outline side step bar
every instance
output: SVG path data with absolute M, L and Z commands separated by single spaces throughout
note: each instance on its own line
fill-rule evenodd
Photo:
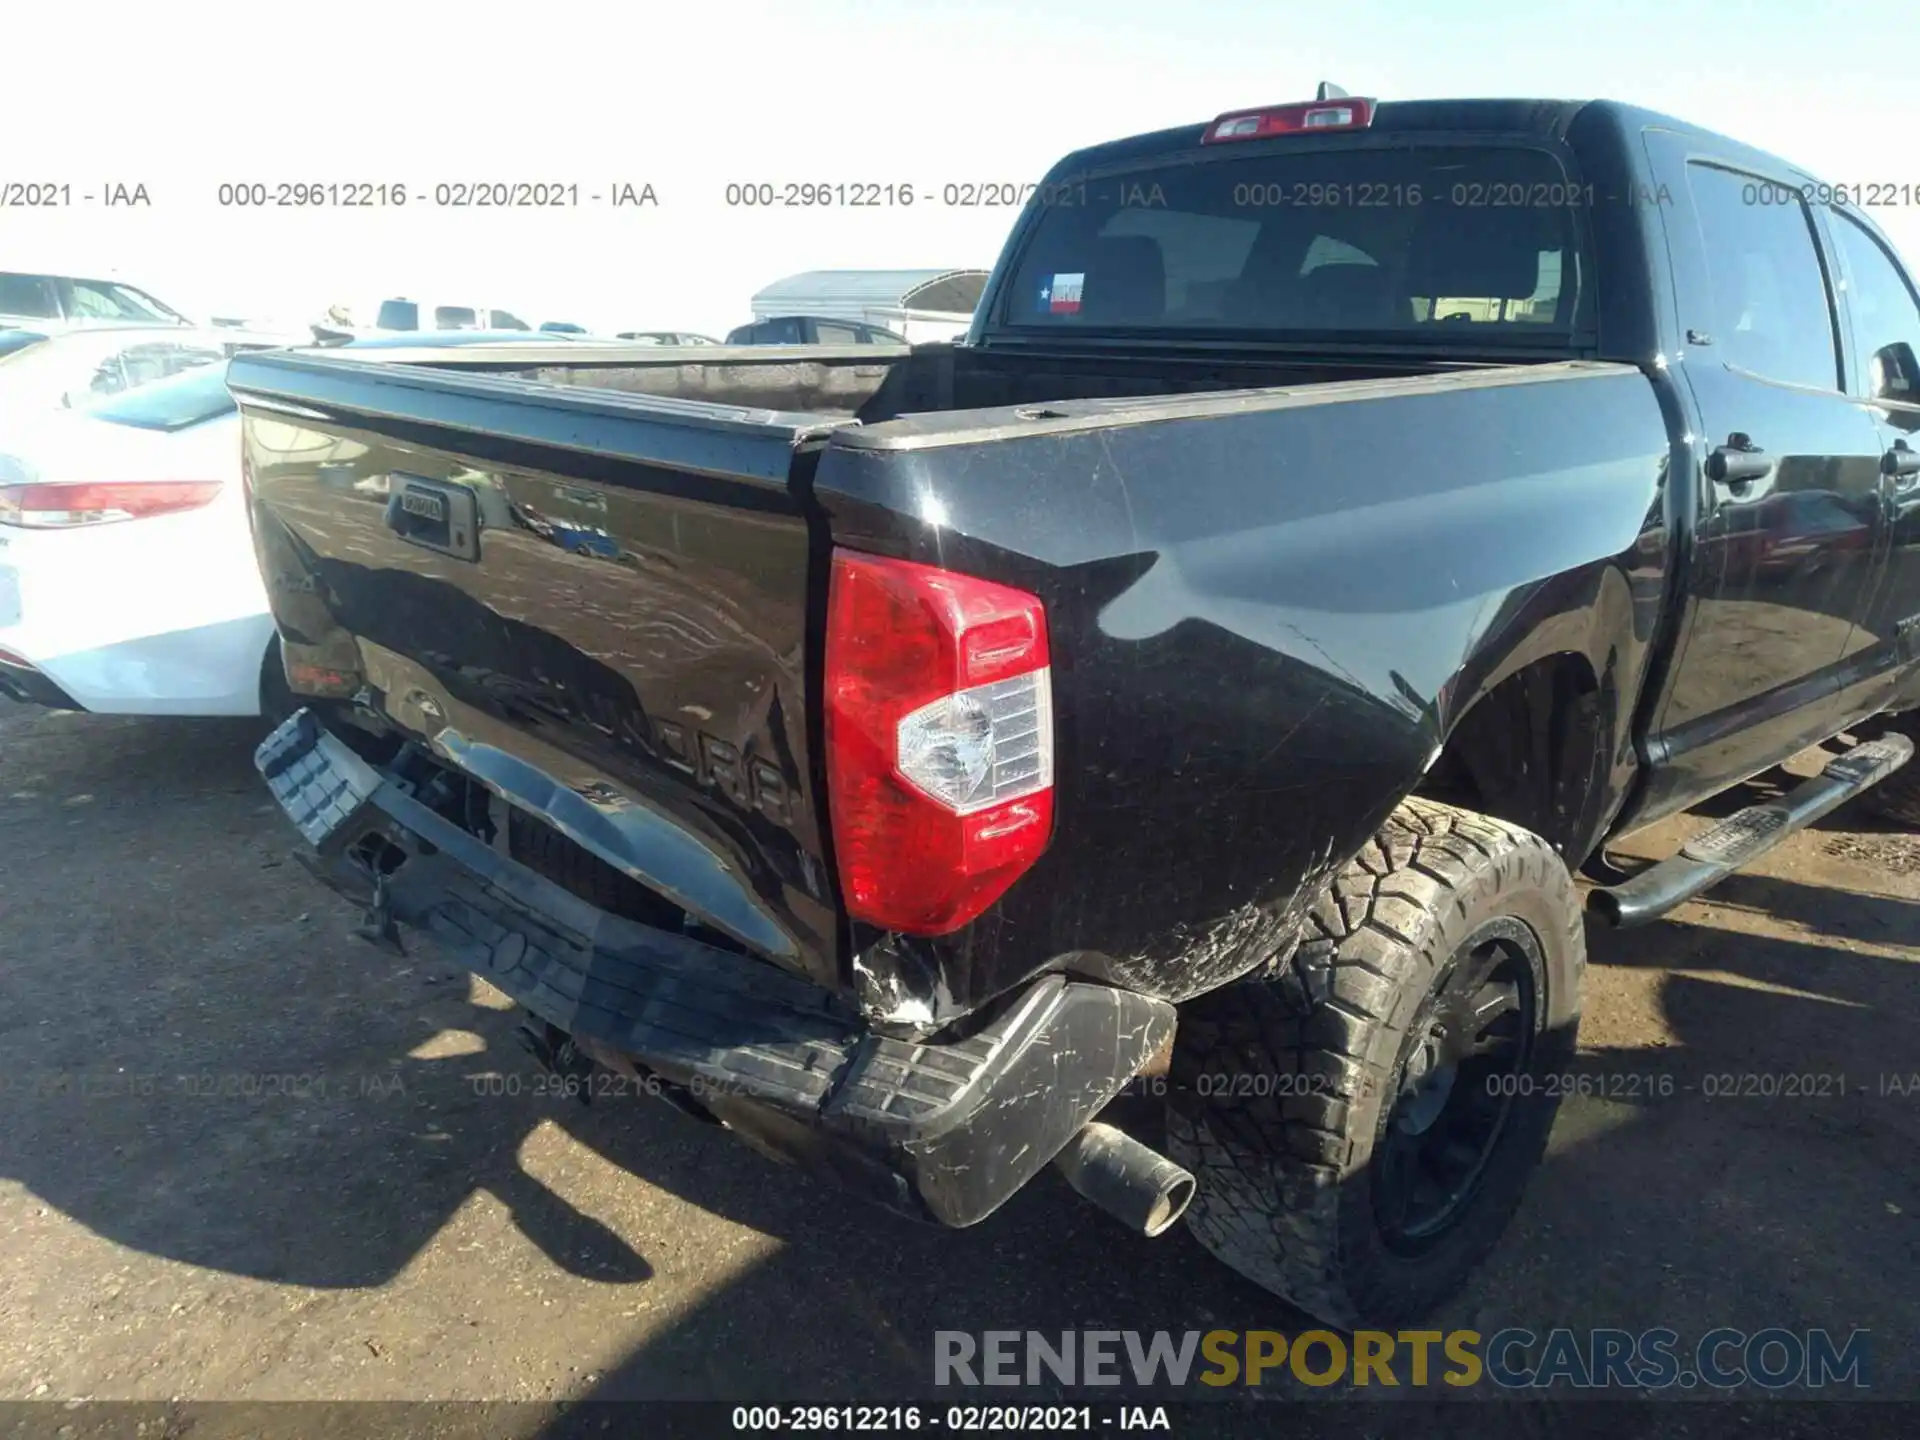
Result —
M 1587 907 L 1617 928 L 1631 928 L 1659 918 L 1697 895 L 1904 765 L 1914 755 L 1913 741 L 1902 734 L 1888 734 L 1832 758 L 1820 774 L 1772 803 L 1744 808 L 1690 839 L 1677 855 L 1651 866 L 1620 885 L 1591 891 Z

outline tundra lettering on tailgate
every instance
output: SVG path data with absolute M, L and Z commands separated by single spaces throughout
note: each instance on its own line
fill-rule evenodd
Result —
M 765 759 L 743 759 L 737 747 L 702 731 L 692 731 L 674 721 L 655 720 L 662 757 L 675 768 L 720 791 L 742 809 L 756 809 L 778 823 L 786 823 L 792 818 L 790 789 L 777 768 Z

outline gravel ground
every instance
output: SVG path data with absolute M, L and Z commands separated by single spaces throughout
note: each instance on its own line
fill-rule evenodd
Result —
M 1213 1263 L 1184 1233 L 1136 1242 L 1047 1174 L 976 1230 L 939 1234 L 848 1202 L 651 1102 L 588 1107 L 544 1095 L 503 1000 L 423 948 L 397 962 L 351 937 L 356 918 L 290 859 L 294 839 L 250 769 L 255 724 L 128 720 L 0 705 L 0 1399 L 870 1399 L 930 1396 L 934 1330 L 1300 1328 L 1300 1317 Z M 1920 843 L 1844 810 L 1661 925 L 1626 936 L 1594 934 L 1581 1066 L 1606 1092 L 1567 1103 L 1548 1161 L 1498 1256 L 1440 1325 L 1670 1327 L 1691 1339 L 1717 1326 L 1873 1330 L 1875 1391 L 1920 1398 L 1915 1287 L 1920 1125 Z M 1742 1078 L 1843 1073 L 1844 1094 L 1709 1096 Z M 1630 848 L 1653 855 L 1703 818 L 1682 817 Z

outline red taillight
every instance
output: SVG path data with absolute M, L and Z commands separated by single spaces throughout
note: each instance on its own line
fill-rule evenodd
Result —
M 223 487 L 219 481 L 158 481 L 113 483 L 38 483 L 0 487 L 0 524 L 26 528 L 66 528 L 152 517 L 200 508 L 212 502 Z
M 928 566 L 836 550 L 832 566 L 826 646 L 826 739 L 830 810 L 843 895 L 853 917 L 885 929 L 928 935 L 954 931 L 983 913 L 1043 853 L 1052 832 L 1053 743 L 1048 633 L 1042 603 L 1025 592 Z
M 1201 143 L 1257 139 L 1284 134 L 1365 128 L 1370 125 L 1374 103 L 1368 99 L 1340 98 L 1328 101 L 1295 104 L 1228 113 L 1219 117 L 1207 127 Z

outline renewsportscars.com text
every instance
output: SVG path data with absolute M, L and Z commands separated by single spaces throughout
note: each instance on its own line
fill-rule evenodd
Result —
M 1861 1331 L 1714 1328 L 1689 1343 L 1671 1329 L 1530 1330 L 1514 1327 L 1484 1335 L 1472 1330 L 1358 1331 L 1348 1337 L 1322 1328 L 1291 1334 L 1277 1331 L 936 1331 L 933 1376 L 939 1386 L 1258 1386 L 1264 1383 L 1367 1387 L 1494 1386 L 1506 1389 L 1606 1389 L 1867 1388 L 1871 1385 L 1869 1333 Z

